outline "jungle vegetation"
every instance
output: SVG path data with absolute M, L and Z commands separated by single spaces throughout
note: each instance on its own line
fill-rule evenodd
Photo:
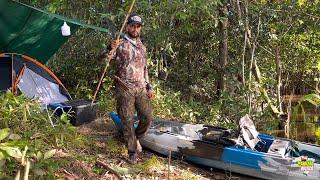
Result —
M 306 101 L 316 108 L 320 103 L 319 93 L 320 47 L 320 1 L 294 0 L 258 0 L 254 1 L 244 0 L 140 0 L 135 3 L 133 11 L 143 16 L 144 22 L 141 38 L 147 47 L 149 72 L 157 96 L 153 102 L 155 116 L 163 118 L 195 123 L 203 123 L 228 127 L 237 127 L 237 119 L 248 113 L 257 124 L 262 124 L 260 128 L 266 130 L 279 124 L 283 115 L 305 111 L 302 104 Z M 74 148 L 81 149 L 89 145 L 88 139 L 77 133 L 74 127 L 68 124 L 67 115 L 61 116 L 58 127 L 52 128 L 36 102 L 29 101 L 23 96 L 14 96 L 10 92 L 1 95 L 0 124 L 0 176 L 9 178 L 26 171 L 28 162 L 34 165 L 30 172 L 33 177 L 54 177 L 54 172 L 60 167 L 66 167 L 80 159 L 91 163 L 96 158 L 92 155 L 85 158 L 80 155 L 74 159 L 67 158 L 60 161 L 52 160 L 59 148 L 71 154 L 77 154 Z M 110 44 L 114 32 L 118 33 L 131 2 L 126 0 L 21 0 L 19 1 L 39 8 L 93 25 L 109 29 L 111 33 L 107 34 L 84 28 L 77 31 L 50 60 L 48 64 L 69 90 L 74 99 L 92 99 L 105 63 L 98 60 L 99 51 Z M 102 115 L 115 110 L 113 95 L 113 79 L 114 69 L 110 67 L 97 97 Z M 307 95 L 296 101 L 297 107 L 292 109 L 289 105 L 294 98 Z M 119 146 L 115 151 L 121 154 L 123 148 Z M 157 159 L 152 159 L 153 164 L 159 163 Z M 107 142 L 115 145 L 114 139 Z M 98 174 L 102 169 L 94 169 Z

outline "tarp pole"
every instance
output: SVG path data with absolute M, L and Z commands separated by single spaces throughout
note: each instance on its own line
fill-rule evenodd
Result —
M 12 86 L 11 90 L 13 95 L 15 93 L 14 84 L 14 79 L 13 74 L 14 76 L 13 72 L 14 74 L 14 69 L 13 65 L 14 67 L 13 62 L 13 54 L 11 54 L 11 88 Z
M 19 73 L 19 74 L 15 81 L 13 88 L 14 89 L 13 93 L 16 94 L 17 88 L 17 86 L 21 79 L 23 74 L 24 74 L 24 70 L 26 69 L 26 64 L 25 62 L 20 72 Z

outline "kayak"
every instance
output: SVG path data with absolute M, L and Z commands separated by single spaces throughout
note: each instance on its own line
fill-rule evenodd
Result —
M 154 120 L 146 135 L 139 141 L 143 147 L 167 156 L 170 154 L 176 158 L 181 158 L 188 162 L 201 165 L 264 179 L 320 179 L 320 146 L 318 145 L 301 142 L 289 139 L 281 138 L 265 134 L 260 134 L 256 129 L 251 119 L 246 115 L 239 120 L 239 129 L 228 129 L 201 124 L 192 124 L 182 123 L 175 121 L 170 121 L 159 119 Z M 110 112 L 110 116 L 119 130 L 122 131 L 123 126 L 119 117 L 115 112 Z M 134 126 L 139 124 L 137 119 Z

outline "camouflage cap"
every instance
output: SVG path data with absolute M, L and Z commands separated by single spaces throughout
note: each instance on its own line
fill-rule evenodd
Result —
M 143 22 L 141 17 L 136 14 L 132 14 L 128 17 L 127 24 L 138 24 L 143 25 Z

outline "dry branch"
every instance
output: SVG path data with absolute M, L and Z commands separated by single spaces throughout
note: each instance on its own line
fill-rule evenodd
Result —
M 114 170 L 110 167 L 111 166 L 106 163 L 99 160 L 97 160 L 96 164 L 103 167 L 104 168 L 112 173 L 120 180 L 121 178 L 121 176 Z

